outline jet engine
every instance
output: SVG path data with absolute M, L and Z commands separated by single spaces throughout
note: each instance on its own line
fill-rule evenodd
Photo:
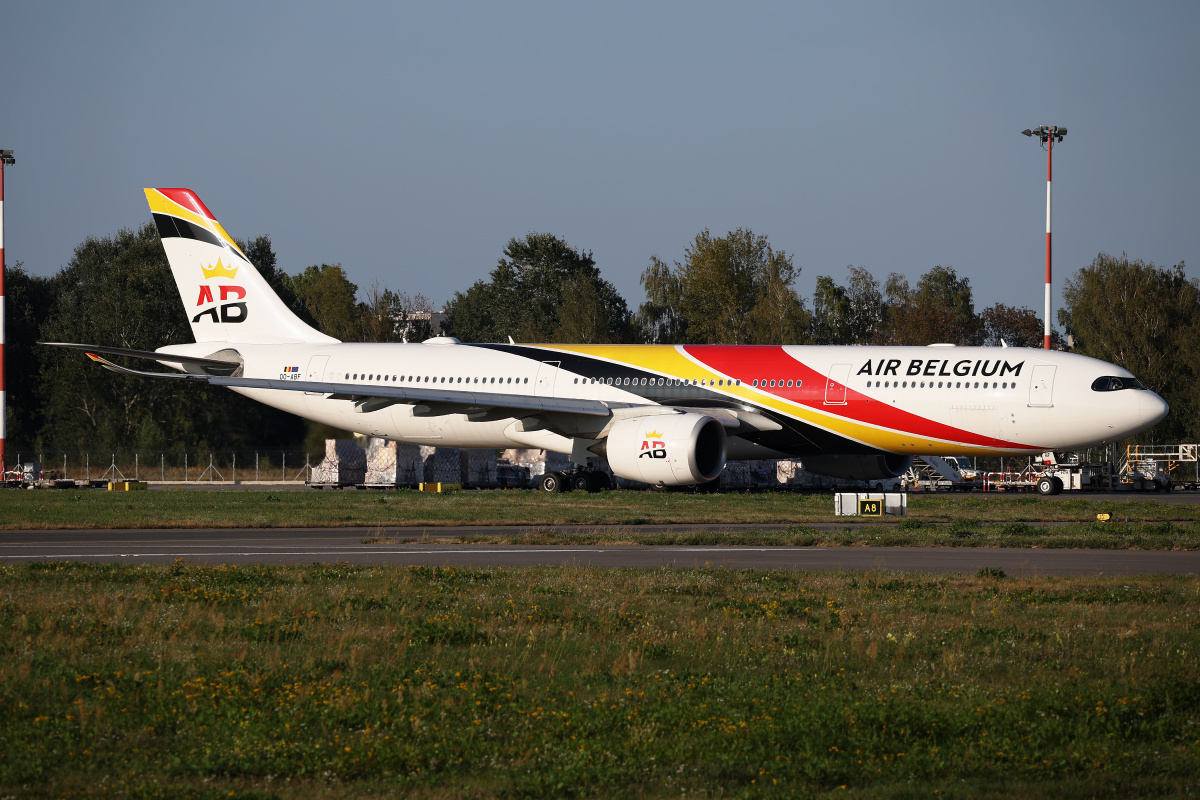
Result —
M 906 472 L 912 464 L 912 457 L 894 454 L 882 455 L 861 455 L 834 454 L 802 458 L 802 463 L 805 470 L 836 478 L 869 481 L 894 478 Z
M 715 418 L 695 413 L 683 413 L 631 418 L 618 421 L 613 426 L 604 444 L 605 455 L 614 474 L 620 477 L 660 486 L 694 485 L 715 480 L 725 467 L 727 451 L 724 426 Z

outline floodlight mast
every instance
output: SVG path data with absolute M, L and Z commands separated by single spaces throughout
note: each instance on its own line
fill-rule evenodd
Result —
M 1046 145 L 1047 155 L 1046 230 L 1045 304 L 1044 335 L 1044 349 L 1051 350 L 1051 294 L 1052 272 L 1051 215 L 1052 157 L 1052 149 L 1056 139 L 1060 144 L 1067 133 L 1066 127 L 1044 126 L 1023 130 L 1022 134 L 1028 137 L 1037 136 L 1042 144 Z
M 4 166 L 15 164 L 12 150 L 0 150 L 0 481 L 4 481 L 6 468 L 6 418 L 7 410 L 5 380 L 5 368 L 4 282 L 5 261 L 4 256 Z

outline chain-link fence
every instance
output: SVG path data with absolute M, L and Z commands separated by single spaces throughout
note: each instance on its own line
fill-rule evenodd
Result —
M 220 482 L 291 482 L 302 483 L 310 479 L 312 468 L 320 463 L 323 454 L 310 454 L 301 450 L 268 450 L 230 451 L 199 451 L 135 452 L 122 451 L 116 452 L 46 453 L 18 452 L 9 454 L 7 469 L 20 471 L 26 463 L 40 462 L 43 477 L 54 477 L 76 480 L 134 480 L 171 483 Z

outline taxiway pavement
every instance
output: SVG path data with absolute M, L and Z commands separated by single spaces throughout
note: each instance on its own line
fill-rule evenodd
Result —
M 1001 568 L 1009 575 L 1063 575 L 1200 574 L 1200 551 L 1179 551 L 949 547 L 813 547 L 574 545 L 504 545 L 487 543 L 487 538 L 523 530 L 546 530 L 548 526 L 530 526 L 526 528 L 470 526 L 421 530 L 412 528 L 170 529 L 0 531 L 0 564 L 58 561 L 114 563 L 172 563 L 177 559 L 196 564 L 292 564 L 335 563 L 446 566 L 562 566 L 644 568 L 692 568 L 707 567 L 835 571 L 907 571 L 941 573 L 973 573 L 982 568 Z M 705 530 L 767 529 L 772 526 L 670 526 L 637 526 L 637 532 Z M 476 540 L 466 545 L 445 540 L 469 536 Z M 580 530 L 595 531 L 598 526 L 580 526 Z

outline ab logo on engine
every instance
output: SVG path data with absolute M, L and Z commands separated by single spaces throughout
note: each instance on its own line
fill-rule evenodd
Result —
M 641 446 L 641 451 L 638 458 L 647 457 L 658 459 L 668 458 L 665 444 L 662 440 L 662 436 L 661 432 L 653 431 L 646 434 Z

